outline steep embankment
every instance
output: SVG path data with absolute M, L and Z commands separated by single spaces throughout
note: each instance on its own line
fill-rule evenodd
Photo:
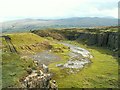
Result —
M 3 51 L 8 52 L 6 51 L 11 51 L 11 47 L 14 46 L 14 47 L 18 53 L 23 55 L 32 54 L 36 54 L 34 53 L 40 52 L 46 50 L 50 50 L 50 48 L 53 52 L 57 52 L 58 48 L 59 50 L 59 52 L 63 52 L 68 48 L 63 45 L 59 44 L 58 44 L 54 41 L 49 40 L 41 37 L 35 34 L 31 33 L 17 33 L 13 34 L 9 34 L 3 35 L 9 37 L 9 43 L 7 39 L 7 42 L 5 38 L 3 38 Z M 12 45 L 8 45 L 10 44 L 12 43 Z
M 8 41 L 12 42 L 12 46 L 13 44 L 15 48 L 20 54 L 25 54 L 32 53 L 43 50 L 43 49 L 48 48 L 49 48 L 49 44 L 47 40 L 34 34 L 30 33 L 18 33 L 14 34 L 7 34 L 7 36 L 11 39 Z M 7 47 L 8 45 L 4 39 L 3 37 L 3 43 L 4 47 L 3 50 L 9 49 L 9 47 Z M 40 46 L 42 47 L 39 47 Z
M 10 51 L 10 52 L 15 53 L 17 53 L 17 51 L 12 42 L 11 43 L 11 38 L 8 36 L 2 36 L 1 35 L 2 39 L 3 37 L 6 42 L 7 47 L 9 47 Z

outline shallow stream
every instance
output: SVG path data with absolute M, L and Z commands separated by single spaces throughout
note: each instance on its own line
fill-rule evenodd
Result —
M 55 66 L 61 67 L 61 66 L 65 68 L 83 68 L 86 64 L 90 63 L 90 58 L 92 58 L 92 56 L 88 50 L 87 52 L 87 50 L 77 46 L 70 44 L 61 42 L 58 44 L 62 44 L 68 47 L 69 47 L 71 52 L 69 54 L 70 57 L 68 61 L 63 65 L 61 64 Z M 47 65 L 50 63 L 55 62 L 61 60 L 61 58 L 55 54 L 50 52 L 51 51 L 43 51 L 45 52 L 41 52 L 34 55 L 30 56 L 31 58 L 38 61 L 42 64 L 46 64 Z

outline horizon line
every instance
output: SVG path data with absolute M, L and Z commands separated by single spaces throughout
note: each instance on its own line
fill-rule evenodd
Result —
M 29 17 L 31 18 L 23 17 L 14 17 L 17 19 L 12 19 L 0 21 L 0 23 L 13 21 L 22 20 L 32 19 L 35 20 L 57 20 L 64 19 L 77 18 L 103 18 L 114 19 L 118 19 L 120 18 L 112 17 L 107 16 L 109 17 L 104 16 L 106 17 L 102 17 L 90 16 L 91 17 L 85 16 L 87 17 L 70 17 L 56 18 L 49 18 L 35 17 Z

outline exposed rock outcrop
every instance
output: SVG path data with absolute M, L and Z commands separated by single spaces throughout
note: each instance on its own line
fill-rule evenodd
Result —
M 81 41 L 88 45 L 95 45 L 99 47 L 105 47 L 113 51 L 114 53 L 115 51 L 115 56 L 120 57 L 120 38 L 119 40 L 120 36 L 119 32 L 106 32 L 102 33 L 94 33 L 96 34 L 90 33 L 79 33 L 79 38 L 77 38 L 78 43 L 80 41 L 81 43 Z
M 58 87 L 55 81 L 56 80 L 51 80 L 51 75 L 48 70 L 48 67 L 44 64 L 43 63 L 42 67 L 40 67 L 38 66 L 38 62 L 36 61 L 34 61 L 35 64 L 38 68 L 39 69 L 35 70 L 30 69 L 32 70 L 29 69 L 28 71 L 32 71 L 28 73 L 29 75 L 23 78 L 22 82 L 21 80 L 22 88 L 34 88 L 38 89 L 37 88 L 41 89 L 52 90 L 50 89 L 54 90 L 52 89 L 57 90 Z
M 79 38 L 76 40 L 81 41 L 85 41 L 83 42 L 89 45 L 96 45 L 102 47 L 106 47 L 114 51 L 117 51 L 118 49 L 118 33 L 116 32 L 106 32 L 104 33 L 93 33 L 95 34 L 91 33 L 81 33 L 79 34 Z

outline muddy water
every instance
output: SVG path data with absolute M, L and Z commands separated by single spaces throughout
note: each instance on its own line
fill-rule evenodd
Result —
M 73 55 L 78 55 L 76 56 L 81 55 L 84 57 L 91 58 L 92 58 L 92 56 L 89 51 L 83 48 L 73 45 L 66 43 L 62 43 L 64 42 L 60 43 L 68 47 L 70 47 L 71 52 L 75 54 Z
M 62 66 L 62 67 L 67 68 L 83 68 L 86 64 L 90 63 L 90 58 L 92 58 L 92 56 L 88 50 L 87 52 L 87 50 L 74 45 L 69 44 L 67 43 L 59 42 L 57 43 L 62 44 L 70 48 L 71 52 L 69 53 L 70 59 L 63 65 Z M 45 52 L 41 52 L 34 55 L 30 56 L 32 59 L 37 60 L 42 64 L 44 64 L 48 65 L 50 63 L 58 61 L 61 59 L 60 57 L 54 54 L 49 51 L 43 51 Z
M 90 58 L 92 58 L 92 56 L 88 50 L 81 48 L 77 46 L 65 43 L 61 42 L 63 43 L 60 43 L 70 48 L 71 51 L 69 55 L 70 57 L 70 58 L 63 66 L 63 67 L 68 68 L 83 68 L 86 64 L 90 63 Z
M 31 58 L 38 61 L 42 64 L 44 64 L 49 65 L 47 64 L 57 61 L 61 60 L 60 59 L 60 57 L 54 54 L 49 51 L 43 51 L 45 52 L 41 52 L 36 54 L 32 56 L 30 56 Z

